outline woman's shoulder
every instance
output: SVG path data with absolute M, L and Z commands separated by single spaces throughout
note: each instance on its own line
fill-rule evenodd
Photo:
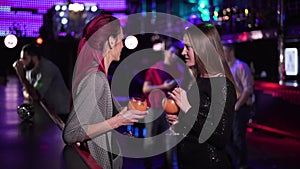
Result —
M 213 81 L 215 81 L 215 84 L 219 84 L 217 85 L 224 88 L 225 86 L 226 88 L 231 90 L 235 90 L 234 84 L 233 83 L 229 78 L 224 76 L 225 77 L 215 77 L 210 79 Z
M 224 84 L 225 86 L 226 82 L 227 84 L 228 78 L 221 76 L 217 77 L 200 77 L 196 79 L 196 81 L 198 85 L 201 84 L 203 85 L 204 84 L 216 85 L 217 84 L 221 85 Z
M 216 82 L 225 84 L 229 84 L 233 85 L 233 84 L 229 78 L 225 76 L 215 76 L 217 77 L 213 77 L 205 78 L 207 77 L 202 78 L 204 77 L 197 78 L 197 82 Z
M 96 83 L 98 88 L 99 87 L 106 85 L 107 83 L 108 85 L 107 79 L 104 73 L 100 71 L 93 71 L 89 72 L 84 78 L 83 77 L 80 83 L 79 84 L 79 88 L 83 88 L 89 86 L 95 86 Z
M 206 88 L 208 87 L 212 89 L 215 88 L 221 88 L 221 89 L 225 87 L 232 89 L 234 89 L 234 85 L 229 78 L 221 76 L 222 77 L 216 77 L 204 78 L 200 77 L 202 78 L 198 78 L 197 77 L 196 82 L 198 86 L 198 88 Z

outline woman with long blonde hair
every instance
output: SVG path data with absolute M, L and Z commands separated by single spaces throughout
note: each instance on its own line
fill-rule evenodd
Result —
M 220 37 L 215 27 L 210 24 L 200 24 L 189 28 L 185 31 L 183 39 L 185 46 L 182 53 L 185 57 L 186 64 L 194 78 L 191 82 L 191 86 L 188 92 L 179 87 L 169 93 L 181 110 L 178 116 L 174 115 L 167 115 L 168 121 L 176 126 L 177 131 L 183 136 L 178 146 L 178 161 L 180 169 L 190 169 L 194 168 L 213 169 L 225 169 L 230 168 L 230 163 L 225 150 L 225 146 L 230 137 L 235 103 L 237 96 L 236 97 L 235 83 L 225 58 L 223 48 Z

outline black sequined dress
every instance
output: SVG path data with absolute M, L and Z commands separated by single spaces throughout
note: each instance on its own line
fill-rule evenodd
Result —
M 230 163 L 227 155 L 225 149 L 226 142 L 228 141 L 231 133 L 232 123 L 234 110 L 234 106 L 236 101 L 236 94 L 234 86 L 226 77 L 215 77 L 211 78 L 198 78 L 191 88 L 188 92 L 188 98 L 192 107 L 186 114 L 180 113 L 179 118 L 179 122 L 176 127 L 177 131 L 185 137 L 180 142 L 178 146 L 178 161 L 180 169 L 225 169 L 230 168 Z

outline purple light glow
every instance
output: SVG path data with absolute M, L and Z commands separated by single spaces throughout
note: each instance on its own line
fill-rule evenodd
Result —
M 14 84 L 10 85 L 10 86 L 5 88 L 4 90 L 6 93 L 13 92 L 18 92 L 19 90 L 18 85 L 12 85 Z
M 256 25 L 257 24 L 259 23 L 259 19 L 256 18 L 255 21 Z
M 7 10 L 8 11 L 0 11 L 0 19 L 1 23 L 0 28 L 0 36 L 5 36 L 10 33 L 10 27 L 13 27 L 14 23 L 19 25 L 17 29 L 22 31 L 22 36 L 31 37 L 38 37 L 40 28 L 43 24 L 43 16 L 47 11 L 49 9 L 53 6 L 58 3 L 62 3 L 62 0 L 49 0 L 45 1 L 27 0 L 26 1 L 22 0 L 2 0 L 0 3 L 0 7 L 4 6 L 7 8 L 11 7 L 12 8 L 37 9 L 38 14 L 33 14 L 30 12 L 24 11 L 20 11 L 16 12 Z M 126 0 L 113 0 L 115 1 L 107 0 L 98 1 L 98 8 L 110 11 L 119 10 L 127 10 Z M 75 0 L 74 3 L 96 3 L 92 0 L 81 0 L 77 1 Z
M 100 9 L 109 10 L 125 10 L 127 9 L 126 0 L 114 0 L 113 2 L 108 0 L 104 1 L 101 1 L 101 3 L 99 3 L 99 7 Z
M 126 25 L 128 18 L 128 16 L 124 13 L 113 13 L 115 14 L 111 14 L 120 20 L 122 28 L 123 27 Z
M 19 0 L 7 0 L 5 1 L 0 1 L 0 6 L 10 6 L 16 8 L 23 8 L 38 9 L 38 13 L 46 13 L 48 9 L 50 9 L 54 4 L 65 2 L 60 0 L 56 0 L 38 1 L 38 4 L 36 0 L 25 0 L 27 1 Z M 126 0 L 113 0 L 115 1 L 107 0 L 103 0 L 98 2 L 99 6 L 100 9 L 109 10 L 125 10 L 127 9 Z M 76 1 L 76 0 L 72 2 L 75 3 L 95 3 L 95 1 L 91 0 L 80 0 Z
M 5 122 L 7 125 L 15 125 L 19 124 L 19 118 L 12 118 L 10 119 L 6 119 Z
M 6 110 L 4 116 L 4 122 L 8 125 L 14 125 L 18 124 L 20 120 L 17 113 L 16 106 L 15 108 L 10 110 Z
M 18 135 L 18 131 L 14 129 L 6 129 L 3 134 L 3 136 L 4 134 L 6 138 L 16 138 Z
M 59 36 L 63 36 L 61 37 L 67 36 L 67 32 L 61 32 L 57 35 Z
M 194 14 L 193 14 L 189 17 L 192 19 L 196 19 L 198 17 Z
M 233 43 L 233 40 L 232 39 L 228 39 L 227 42 L 228 43 Z
M 17 89 L 9 88 L 11 89 L 6 89 L 5 92 L 5 99 L 6 101 L 18 99 L 19 95 L 18 91 L 20 91 L 16 88 Z
M 39 14 L 33 14 L 30 12 L 23 12 L 19 11 L 21 12 L 0 12 L 0 18 L 1 22 L 0 29 L 0 36 L 5 36 L 10 32 L 14 34 L 16 33 L 16 29 L 17 30 L 21 31 L 19 32 L 21 36 L 32 37 L 38 37 L 39 35 L 39 28 L 42 26 L 43 22 L 43 15 Z
M 13 101 L 15 102 L 10 102 L 6 101 L 5 105 L 5 109 L 8 110 L 16 110 L 18 106 L 17 102 Z
M 23 8 L 38 9 L 38 13 L 46 13 L 48 9 L 50 9 L 54 4 L 65 2 L 60 0 L 56 0 L 38 1 L 38 4 L 36 0 L 25 0 L 27 1 L 21 0 L 6 0 L 4 1 L 0 1 L 0 6 L 10 6 L 16 8 Z M 100 9 L 109 10 L 125 10 L 127 9 L 126 0 L 116 0 L 112 1 L 110 0 L 101 0 L 103 1 L 98 1 L 98 4 Z M 95 3 L 95 1 L 91 0 L 80 0 L 76 1 L 76 0 L 72 2 L 75 3 Z

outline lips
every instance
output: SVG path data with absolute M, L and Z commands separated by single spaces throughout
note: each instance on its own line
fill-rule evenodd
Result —
M 185 61 L 189 61 L 190 59 L 190 58 L 186 56 L 185 59 Z

